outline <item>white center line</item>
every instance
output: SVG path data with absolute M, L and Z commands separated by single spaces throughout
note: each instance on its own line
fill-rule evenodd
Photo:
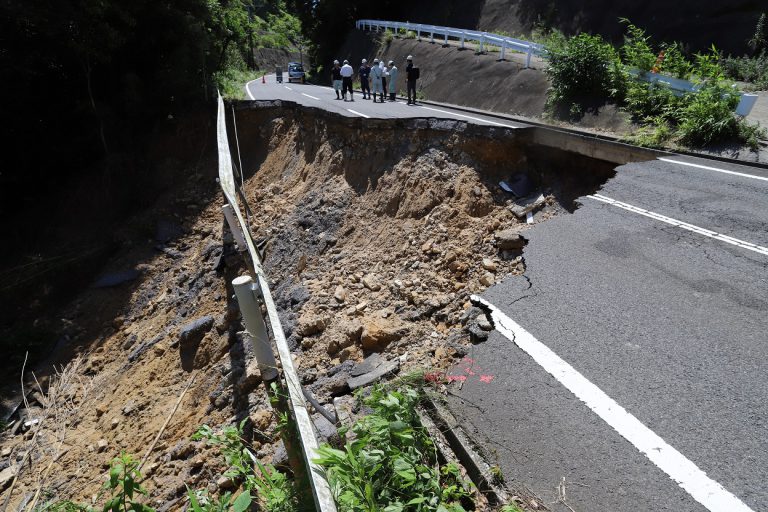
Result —
M 302 95 L 310 98 L 315 100 L 319 100 L 319 98 L 315 97 L 305 93 L 301 93 Z
M 433 111 L 440 112 L 442 113 L 465 118 L 481 122 L 504 127 L 511 128 L 517 128 L 516 126 L 500 123 L 493 121 L 489 120 L 448 111 L 424 106 L 420 106 L 420 108 Z
M 712 167 L 676 160 L 661 157 L 657 159 L 665 162 L 671 163 L 697 168 L 733 175 L 755 179 L 764 181 L 768 181 L 768 177 L 764 177 L 745 173 L 738 172 Z
M 691 461 L 661 438 L 545 345 L 493 305 L 478 296 L 472 296 L 472 300 L 485 304 L 491 311 L 491 315 L 498 332 L 514 343 L 530 356 L 543 368 L 609 425 L 634 446 L 698 502 L 711 512 L 755 512 L 717 482 L 711 479 Z
M 348 111 L 356 115 L 360 116 L 364 118 L 370 118 L 370 116 L 366 115 L 351 109 L 345 109 Z
M 289 90 L 293 90 L 292 88 L 288 86 L 284 86 L 285 88 Z
M 764 255 L 768 255 L 768 247 L 765 247 L 718 233 L 714 231 L 677 220 L 648 210 L 615 200 L 611 198 L 598 194 L 585 196 L 594 200 L 613 205 L 631 212 L 635 213 L 705 236 Z

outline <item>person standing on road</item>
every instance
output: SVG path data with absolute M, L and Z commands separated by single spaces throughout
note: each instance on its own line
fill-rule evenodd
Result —
M 382 69 L 379 65 L 379 60 L 374 58 L 374 64 L 371 69 L 371 73 L 373 94 L 373 102 L 376 102 L 377 93 L 381 95 L 381 101 L 384 101 L 383 95 L 382 80 Z
M 384 95 L 382 98 L 382 103 L 384 100 L 384 96 L 386 96 L 387 90 L 387 81 L 389 74 L 388 75 L 388 70 L 384 63 L 384 61 L 382 58 L 379 65 L 382 71 L 382 90 Z
M 348 60 L 344 60 L 344 64 L 341 68 L 340 72 L 342 77 L 342 96 L 345 102 L 346 98 L 347 91 L 349 91 L 350 101 L 354 101 L 353 94 L 353 82 L 352 78 L 354 71 Z
M 336 99 L 339 100 L 341 99 L 340 92 L 341 94 L 342 81 L 341 70 L 339 61 L 335 59 L 334 64 L 332 69 L 332 73 L 333 87 L 336 93 Z
M 360 78 L 362 94 L 363 94 L 363 99 L 370 99 L 370 68 L 367 64 L 367 60 L 362 58 L 362 63 L 359 69 L 358 73 Z
M 416 82 L 419 77 L 419 70 L 413 66 L 413 58 L 410 54 L 407 58 L 406 76 L 407 82 L 407 87 L 408 105 L 416 105 Z
M 395 65 L 395 61 L 389 60 L 389 96 L 390 101 L 396 101 L 396 81 L 398 73 L 398 69 Z

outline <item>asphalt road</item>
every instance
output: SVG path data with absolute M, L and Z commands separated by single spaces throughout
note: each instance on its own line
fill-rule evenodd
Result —
M 486 291 L 482 296 L 588 381 L 585 393 L 602 393 L 616 403 L 602 411 L 566 386 L 567 376 L 555 376 L 514 341 L 516 333 L 494 331 L 487 343 L 474 346 L 469 359 L 452 371 L 469 378 L 449 396 L 452 410 L 497 461 L 508 483 L 533 489 L 552 510 L 585 512 L 696 511 L 768 511 L 768 329 L 768 171 L 683 156 L 626 165 L 594 195 L 581 198 L 578 210 L 528 227 L 525 277 L 512 277 Z M 367 101 L 340 102 L 328 87 L 250 83 L 249 94 L 256 99 L 289 99 L 354 117 L 446 117 L 480 123 L 524 125 L 455 111 Z M 667 462 L 640 452 L 636 439 L 652 435 L 682 459 L 686 471 L 670 476 Z M 633 427 L 622 430 L 611 415 L 625 413 L 648 432 Z

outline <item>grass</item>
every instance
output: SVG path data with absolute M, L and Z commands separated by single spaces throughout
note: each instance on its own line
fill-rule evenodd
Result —
M 263 73 L 235 68 L 231 68 L 215 73 L 213 78 L 216 86 L 219 90 L 223 98 L 233 100 L 241 100 L 246 99 L 245 84 L 250 81 L 261 77 Z

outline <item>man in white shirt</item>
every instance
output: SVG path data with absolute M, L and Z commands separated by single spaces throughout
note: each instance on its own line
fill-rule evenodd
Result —
M 350 96 L 350 101 L 354 101 L 353 96 L 353 83 L 352 78 L 354 71 L 348 60 L 344 60 L 344 64 L 341 69 L 342 83 L 342 96 L 345 102 L 346 100 L 346 94 L 348 89 Z

